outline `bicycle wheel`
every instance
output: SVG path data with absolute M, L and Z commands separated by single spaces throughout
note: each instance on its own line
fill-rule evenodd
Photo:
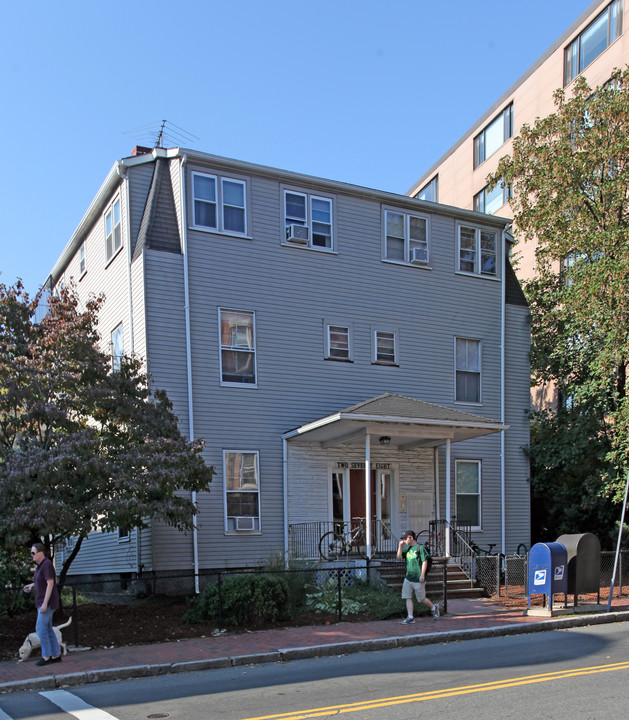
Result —
M 358 532 L 353 541 L 353 547 L 363 560 L 367 558 L 366 535 L 364 529 Z
M 432 555 L 431 547 L 430 546 L 431 542 L 431 538 L 429 530 L 424 530 L 417 535 L 417 544 L 423 544 Z
M 321 537 L 319 545 L 319 552 L 322 559 L 329 561 L 338 560 L 340 556 L 346 552 L 345 541 L 344 537 L 332 531 L 330 531 Z

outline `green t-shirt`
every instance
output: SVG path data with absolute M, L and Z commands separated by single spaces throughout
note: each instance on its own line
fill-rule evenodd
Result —
M 425 548 L 422 544 L 418 543 L 410 547 L 406 546 L 404 551 L 403 549 L 403 556 L 405 557 L 407 566 L 406 575 L 406 579 L 412 582 L 419 582 L 423 563 L 427 559 L 428 554 Z

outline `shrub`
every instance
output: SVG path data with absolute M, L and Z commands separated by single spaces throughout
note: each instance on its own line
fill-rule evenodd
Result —
M 289 593 L 287 581 L 281 576 L 253 573 L 228 576 L 221 584 L 221 623 L 228 626 L 249 627 L 272 624 L 289 616 Z M 212 583 L 207 585 L 199 595 L 188 600 L 188 609 L 183 617 L 184 623 L 219 622 L 219 583 Z
M 20 548 L 9 553 L 6 549 L 0 549 L 0 617 L 11 616 L 18 612 L 34 607 L 34 592 L 27 596 L 23 596 L 23 586 L 32 582 L 33 574 L 32 562 L 27 548 Z

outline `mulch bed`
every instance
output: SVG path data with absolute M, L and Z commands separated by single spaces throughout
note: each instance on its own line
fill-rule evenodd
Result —
M 185 602 L 176 598 L 156 599 L 125 604 L 107 605 L 92 603 L 78 605 L 78 621 L 63 629 L 63 639 L 69 645 L 75 645 L 75 623 L 78 628 L 78 645 L 83 647 L 106 648 L 171 641 L 182 639 L 209 636 L 217 625 L 208 623 L 193 624 L 183 623 L 182 618 L 187 608 Z M 31 611 L 0 619 L 0 660 L 17 659 L 19 649 L 27 635 L 35 630 L 36 612 Z M 338 618 L 336 614 L 304 612 L 292 618 L 286 625 L 295 626 L 330 624 L 337 622 Z M 71 610 L 65 609 L 55 613 L 54 625 L 62 624 L 71 615 Z M 359 622 L 372 619 L 366 612 L 345 617 L 346 621 Z M 245 628 L 226 628 L 231 632 L 265 629 L 264 625 Z

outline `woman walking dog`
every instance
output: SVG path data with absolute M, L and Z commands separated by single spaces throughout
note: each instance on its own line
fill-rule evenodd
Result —
M 56 572 L 50 559 L 46 556 L 45 547 L 42 543 L 34 543 L 31 548 L 31 555 L 37 566 L 34 575 L 34 582 L 25 586 L 23 591 L 28 592 L 35 588 L 35 602 L 38 612 L 36 626 L 36 631 L 41 643 L 42 658 L 35 664 L 39 666 L 61 662 L 61 650 L 54 631 L 52 622 L 54 613 L 59 606 L 59 595 L 56 583 Z

